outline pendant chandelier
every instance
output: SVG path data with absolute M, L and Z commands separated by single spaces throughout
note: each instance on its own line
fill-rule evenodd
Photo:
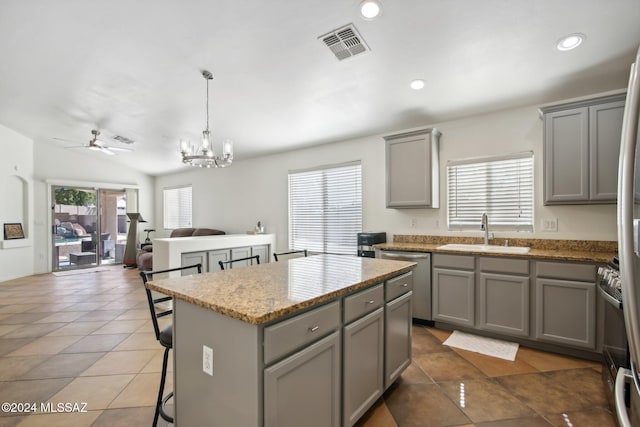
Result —
M 204 168 L 220 168 L 228 166 L 233 162 L 233 142 L 230 140 L 223 141 L 221 145 L 221 153 L 219 156 L 213 148 L 213 143 L 209 126 L 209 80 L 213 80 L 213 73 L 203 69 L 202 74 L 206 81 L 206 128 L 202 133 L 201 145 L 197 147 L 192 144 L 188 141 L 180 140 L 180 149 L 182 157 L 182 162 L 192 166 Z

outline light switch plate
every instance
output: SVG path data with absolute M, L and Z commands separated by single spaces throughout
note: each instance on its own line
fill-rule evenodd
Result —
M 558 222 L 557 218 L 543 218 L 539 221 L 541 221 L 541 231 L 552 232 L 557 232 L 558 230 Z
M 209 347 L 205 345 L 203 345 L 203 367 L 202 365 L 203 372 L 211 376 L 213 376 L 213 353 L 212 348 Z

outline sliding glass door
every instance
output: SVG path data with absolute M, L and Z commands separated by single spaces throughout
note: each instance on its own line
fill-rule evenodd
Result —
M 122 263 L 126 241 L 127 229 L 126 213 L 127 201 L 125 190 L 99 189 L 62 186 L 52 186 L 52 241 L 53 271 L 83 268 L 107 264 Z

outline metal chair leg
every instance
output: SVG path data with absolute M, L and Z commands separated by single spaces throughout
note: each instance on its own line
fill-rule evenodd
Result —
M 173 395 L 173 391 L 167 399 L 163 400 L 163 396 L 166 378 L 168 359 L 169 349 L 170 348 L 166 347 L 163 357 L 163 364 L 162 368 L 161 379 L 156 407 L 153 424 L 153 427 L 157 426 L 158 417 L 161 416 L 165 420 L 169 422 L 173 423 L 173 418 L 165 414 L 163 410 L 163 407 L 169 397 Z

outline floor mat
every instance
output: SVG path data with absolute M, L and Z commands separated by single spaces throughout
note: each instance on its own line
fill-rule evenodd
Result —
M 462 332 L 455 330 L 443 344 L 446 345 L 507 360 L 514 361 L 519 347 L 517 343 L 508 342 L 496 339 L 488 338 Z

